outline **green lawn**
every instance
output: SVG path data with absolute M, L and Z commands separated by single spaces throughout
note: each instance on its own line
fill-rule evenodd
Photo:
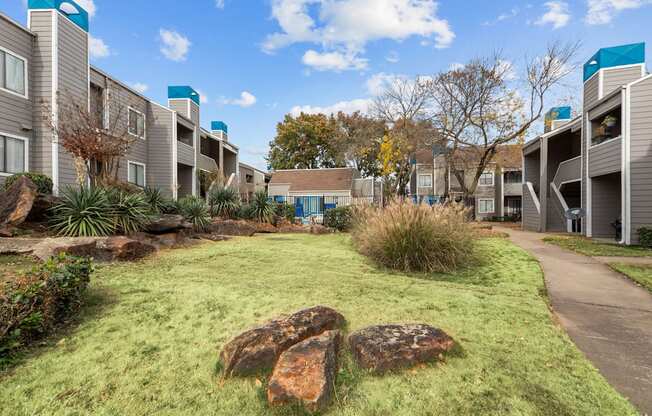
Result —
M 0 255 L 0 280 L 8 278 L 12 278 L 15 273 L 19 273 L 31 270 L 36 263 L 31 257 L 18 255 Z
M 35 350 L 0 380 L 0 408 L 3 415 L 253 415 L 298 414 L 291 409 L 271 410 L 265 404 L 265 380 L 233 379 L 221 385 L 215 371 L 219 349 L 229 338 L 269 318 L 319 304 L 335 307 L 348 318 L 348 331 L 374 324 L 394 322 L 423 322 L 443 328 L 462 346 L 444 362 L 377 378 L 353 366 L 348 352 L 344 352 L 336 390 L 336 399 L 328 415 L 569 415 L 636 415 L 635 409 L 609 386 L 552 320 L 544 295 L 543 281 L 539 266 L 531 257 L 504 239 L 480 240 L 485 264 L 454 275 L 412 275 L 381 271 L 352 250 L 348 236 L 272 235 L 203 245 L 193 248 L 168 252 L 141 263 L 102 267 L 94 275 L 89 302 L 77 326 Z
M 571 236 L 551 236 L 544 238 L 545 242 L 557 245 L 563 248 L 571 250 L 587 256 L 625 257 L 652 257 L 652 249 L 633 246 L 623 246 L 616 244 L 603 243 L 583 237 Z
M 639 284 L 652 292 L 652 266 L 648 265 L 634 265 L 618 263 L 610 264 L 613 269 L 627 276 Z

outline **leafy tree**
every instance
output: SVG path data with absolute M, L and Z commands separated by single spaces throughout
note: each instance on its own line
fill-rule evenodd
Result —
M 337 129 L 337 135 L 336 137 L 337 147 L 342 153 L 341 157 L 343 157 L 348 165 L 357 168 L 365 177 L 378 177 L 382 176 L 382 166 L 380 162 L 380 151 L 381 145 L 385 132 L 385 123 L 381 120 L 370 117 L 358 112 L 349 115 L 341 112 L 336 115 Z

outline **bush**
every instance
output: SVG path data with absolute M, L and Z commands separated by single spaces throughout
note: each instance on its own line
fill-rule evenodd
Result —
M 143 195 L 146 201 L 150 207 L 150 211 L 155 214 L 165 213 L 169 208 L 173 201 L 163 195 L 161 190 L 157 188 L 146 187 L 143 191 Z
M 82 236 L 91 237 L 111 235 L 115 232 L 114 210 L 107 196 L 107 192 L 103 188 L 71 187 L 63 191 L 61 199 L 52 209 L 51 227 L 60 235 L 75 237 Z
M 232 218 L 236 216 L 241 205 L 238 191 L 235 188 L 222 186 L 214 186 L 209 192 L 207 198 L 211 213 L 213 216 L 217 216 L 225 218 Z
M 208 207 L 203 199 L 193 196 L 188 196 L 178 200 L 178 205 L 180 214 L 183 215 L 186 220 L 193 224 L 193 228 L 197 231 L 203 231 L 207 229 L 211 222 L 210 213 Z
M 151 212 L 152 208 L 144 193 L 127 193 L 118 189 L 108 189 L 107 194 L 108 200 L 112 207 L 112 213 L 116 231 L 125 234 L 130 234 L 138 232 L 144 229 L 151 220 Z
M 29 341 L 45 334 L 80 308 L 83 294 L 89 283 L 93 268 L 90 259 L 73 257 L 63 254 L 58 257 L 54 257 L 25 275 L 0 285 L 0 367 L 10 363 L 12 353 Z
M 248 204 L 243 204 L 239 209 L 236 215 L 238 219 L 247 220 L 249 220 L 253 219 L 252 205 Z
M 332 209 L 327 210 L 324 215 L 324 226 L 335 229 L 339 231 L 347 231 L 351 228 L 352 222 L 352 208 L 347 206 L 343 206 Z
M 284 219 L 290 222 L 293 222 L 295 217 L 295 206 L 286 202 L 280 202 L 276 203 L 275 210 L 275 215 L 280 219 Z
M 270 223 L 273 221 L 275 213 L 275 203 L 270 200 L 267 195 L 266 191 L 256 191 L 250 203 L 251 215 L 252 219 L 256 220 L 260 222 L 266 222 Z
M 53 184 L 51 178 L 46 175 L 35 173 L 30 173 L 27 172 L 15 174 L 7 178 L 4 185 L 4 189 L 6 190 L 19 178 L 24 176 L 28 178 L 36 185 L 38 193 L 48 195 L 52 194 Z
M 410 202 L 394 201 L 384 209 L 369 207 L 359 207 L 354 210 L 353 242 L 358 250 L 378 263 L 392 269 L 407 271 L 432 272 L 452 272 L 474 258 L 474 244 L 473 231 L 467 221 L 467 212 L 462 206 L 457 204 L 428 206 L 422 204 L 416 205 Z
M 652 248 L 652 228 L 643 227 L 638 229 L 639 237 L 639 241 L 641 246 L 645 247 Z

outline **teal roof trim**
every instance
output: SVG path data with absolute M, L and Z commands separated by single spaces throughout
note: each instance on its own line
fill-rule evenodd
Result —
M 571 106 L 564 106 L 562 107 L 555 107 L 551 108 L 545 116 L 546 120 L 568 120 L 572 118 L 571 111 Z
M 28 0 L 28 9 L 33 10 L 56 10 L 68 18 L 72 22 L 83 30 L 87 32 L 89 31 L 89 17 L 87 11 L 73 0 Z
M 199 107 L 200 103 L 200 96 L 198 92 L 189 86 L 168 86 L 168 99 L 189 99 L 196 103 Z
M 228 134 L 228 128 L 227 124 L 221 121 L 212 121 L 211 124 L 211 130 L 214 131 L 223 131 L 223 132 Z
M 588 60 L 584 65 L 583 69 L 584 81 L 586 81 L 601 69 L 626 65 L 641 64 L 645 62 L 645 43 L 637 43 L 601 49 Z

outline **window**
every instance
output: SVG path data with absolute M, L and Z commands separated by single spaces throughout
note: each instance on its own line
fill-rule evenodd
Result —
M 494 205 L 494 200 L 492 199 L 479 199 L 478 202 L 478 211 L 481 215 L 482 214 L 494 213 L 495 210 Z
M 140 163 L 132 162 L 128 162 L 128 182 L 137 186 L 144 188 L 146 184 L 145 179 L 145 165 Z
M 105 93 L 103 88 L 94 84 L 90 84 L 90 101 L 91 105 L 90 109 L 91 111 L 91 115 L 94 125 L 99 128 L 106 128 L 107 126 L 105 110 Z
M 494 186 L 494 173 L 490 171 L 486 171 L 480 176 L 478 184 L 481 186 Z
M 22 96 L 27 96 L 26 79 L 26 64 L 25 60 L 6 51 L 0 50 L 0 88 L 4 89 Z
M 428 174 L 420 174 L 418 177 L 418 187 L 432 187 L 432 175 Z
M 129 108 L 128 125 L 128 129 L 129 133 L 140 138 L 145 138 L 145 115 L 133 109 Z
M 253 175 L 247 174 L 245 176 L 246 183 L 251 184 L 253 183 Z
M 0 173 L 11 174 L 18 173 L 26 171 L 26 140 L 2 136 L 0 136 Z
M 518 184 L 522 183 L 522 172 L 520 171 L 508 171 L 504 173 L 504 180 L 506 184 Z

